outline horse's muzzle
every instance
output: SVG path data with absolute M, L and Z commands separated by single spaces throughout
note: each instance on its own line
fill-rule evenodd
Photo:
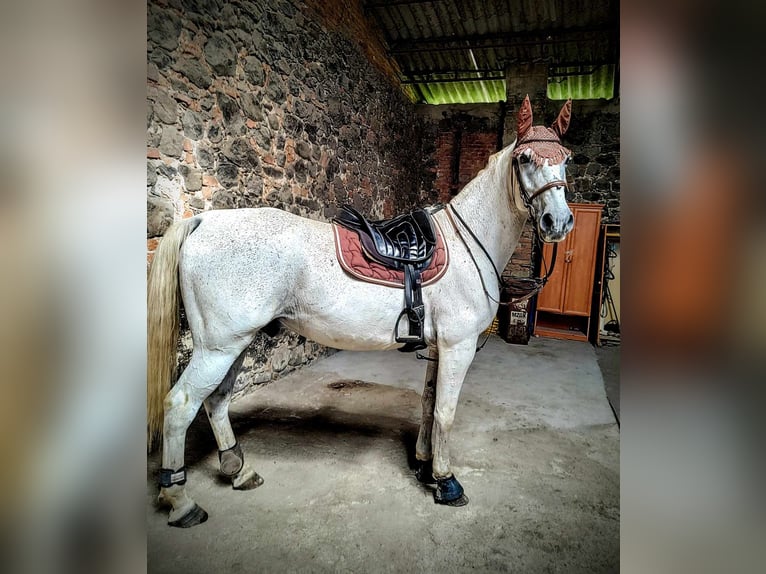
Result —
M 551 211 L 544 212 L 539 222 L 539 227 L 540 235 L 543 241 L 552 243 L 562 241 L 572 229 L 574 225 L 574 216 L 568 209 L 562 213 L 555 213 Z

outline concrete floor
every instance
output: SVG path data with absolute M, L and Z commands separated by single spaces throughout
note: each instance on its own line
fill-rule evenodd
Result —
M 199 416 L 190 430 L 187 443 L 188 491 L 211 516 L 205 524 L 186 530 L 166 526 L 167 512 L 156 505 L 157 453 L 149 459 L 147 506 L 149 572 L 211 573 L 216 572 L 516 572 L 606 573 L 619 571 L 619 432 L 606 397 L 594 349 L 587 343 L 533 338 L 528 346 L 508 345 L 494 335 L 475 359 L 463 388 L 451 439 L 453 469 L 472 501 L 462 509 L 434 505 L 431 489 L 418 483 L 410 470 L 420 415 L 420 395 L 426 364 L 402 353 L 338 353 L 260 389 L 231 406 L 232 421 L 246 456 L 266 482 L 255 491 L 235 492 L 218 476 L 216 447 L 206 420 Z

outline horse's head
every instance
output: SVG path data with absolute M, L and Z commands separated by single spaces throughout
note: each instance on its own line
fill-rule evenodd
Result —
M 566 101 L 556 120 L 550 128 L 542 126 L 532 126 L 532 110 L 528 95 L 517 113 L 517 142 L 512 154 L 513 163 L 519 183 L 522 200 L 529 211 L 542 239 L 547 242 L 557 242 L 562 240 L 573 227 L 574 219 L 565 199 L 566 179 L 566 166 L 571 156 L 571 152 L 561 144 L 560 138 L 567 130 L 571 114 L 571 100 Z

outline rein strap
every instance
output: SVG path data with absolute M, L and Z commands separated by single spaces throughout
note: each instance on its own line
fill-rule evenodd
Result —
M 510 284 L 503 279 L 494 262 L 481 242 L 452 204 L 448 204 L 446 211 L 448 218 L 459 237 L 465 246 L 479 274 L 483 289 L 488 298 L 499 305 L 506 306 L 525 301 L 537 294 L 547 283 L 554 271 L 559 243 L 554 243 L 550 269 L 546 269 L 546 274 L 541 278 L 511 278 Z M 457 219 L 473 240 L 480 248 L 490 263 L 500 286 L 510 291 L 512 300 L 507 302 L 498 301 L 491 296 L 488 291 L 480 270 L 472 252 L 454 219 L 452 213 Z M 563 180 L 554 180 L 544 185 L 530 196 L 524 190 L 518 175 L 518 164 L 514 163 L 516 169 L 512 169 L 512 176 L 518 185 L 523 202 L 528 214 L 532 214 L 534 210 L 531 202 L 546 191 L 556 187 L 568 188 L 567 182 Z M 533 221 L 533 230 L 536 243 L 541 246 L 543 242 L 540 237 L 537 227 Z M 514 184 L 512 183 L 511 188 L 513 193 Z

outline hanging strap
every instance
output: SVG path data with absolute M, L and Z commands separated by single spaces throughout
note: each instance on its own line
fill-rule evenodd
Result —
M 458 236 L 466 248 L 479 274 L 483 289 L 487 297 L 494 302 L 504 306 L 509 306 L 512 304 L 522 302 L 530 298 L 536 294 L 542 289 L 549 279 L 553 272 L 557 254 L 558 244 L 554 243 L 552 260 L 550 269 L 546 270 L 545 277 L 524 279 L 532 284 L 531 291 L 520 297 L 516 297 L 511 301 L 505 302 L 499 301 L 490 295 L 487 288 L 477 262 L 470 248 L 464 238 L 452 215 L 453 214 L 469 234 L 474 241 L 480 248 L 489 261 L 498 281 L 500 287 L 507 289 L 513 287 L 505 282 L 496 267 L 494 262 L 481 242 L 462 217 L 450 203 L 446 212 L 449 219 Z M 536 232 L 536 239 L 541 242 Z

